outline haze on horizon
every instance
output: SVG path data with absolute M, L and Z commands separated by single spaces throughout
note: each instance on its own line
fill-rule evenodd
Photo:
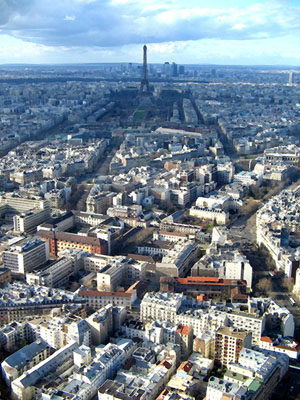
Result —
M 263 65 L 286 65 L 297 66 L 300 62 L 300 2 L 296 0 L 213 0 L 209 2 L 201 0 L 110 0 L 6 0 L 0 0 L 0 64 L 33 63 L 37 64 L 127 62 L 141 62 L 143 44 L 147 43 L 150 63 L 162 63 L 166 61 L 187 64 Z

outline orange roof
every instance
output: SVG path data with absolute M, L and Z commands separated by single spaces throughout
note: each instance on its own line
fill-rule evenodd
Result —
M 169 393 L 168 390 L 165 389 L 164 391 L 160 393 L 160 395 L 155 399 L 158 400 L 164 400 L 165 396 Z
M 265 342 L 272 343 L 273 343 L 272 339 L 267 336 L 264 336 L 260 338 L 260 340 Z
M 186 360 L 185 362 L 181 363 L 179 367 L 178 366 L 178 370 L 180 370 L 184 369 L 185 366 L 187 362 Z
M 236 280 L 228 279 L 224 279 L 216 277 L 189 277 L 185 278 L 174 278 L 175 282 L 176 282 L 182 285 L 201 284 L 206 285 L 204 284 L 213 285 L 231 285 L 233 281 L 237 281 Z M 241 285 L 244 281 L 238 280 L 238 281 Z
M 129 287 L 126 291 L 126 293 L 132 293 L 140 283 L 140 281 L 137 281 Z
M 179 326 L 176 331 L 178 333 L 184 335 L 188 335 L 189 333 L 189 327 L 187 326 Z
M 298 352 L 299 348 L 298 350 L 297 348 L 283 345 L 275 345 L 277 346 L 273 346 L 275 347 L 288 350 Z
M 178 232 L 172 232 L 164 231 L 160 231 L 159 234 L 166 235 L 168 235 L 178 237 L 187 237 L 188 235 L 189 234 Z
M 138 261 L 143 261 L 151 263 L 154 263 L 154 261 L 152 257 L 150 256 L 145 255 L 141 255 L 129 253 L 126 255 L 130 258 L 134 259 Z
M 120 297 L 131 297 L 132 291 L 131 293 L 125 292 L 126 293 L 120 292 L 115 292 L 97 291 L 88 290 L 86 291 L 79 291 L 78 294 L 80 296 L 98 296 L 107 297 L 111 296 Z

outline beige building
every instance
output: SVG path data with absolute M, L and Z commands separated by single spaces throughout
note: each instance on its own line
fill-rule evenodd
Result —
M 91 331 L 91 339 L 92 345 L 97 346 L 101 344 L 106 343 L 109 338 L 115 331 L 119 330 L 123 323 L 126 317 L 126 311 L 125 307 L 117 307 L 110 305 L 108 305 L 98 310 L 86 319 L 87 322 L 90 327 Z
M 6 284 L 11 282 L 11 270 L 8 268 L 0 268 L 0 287 L 2 287 L 6 285 Z
M 246 348 L 251 348 L 252 337 L 250 333 L 244 330 L 242 331 L 228 327 L 224 327 L 219 329 L 216 333 L 215 342 L 215 356 L 214 358 L 216 363 L 221 365 L 227 367 L 230 362 L 237 363 L 239 358 L 239 355 L 243 347 Z
M 90 194 L 87 199 L 86 202 L 86 208 L 87 212 L 99 214 L 106 214 L 107 211 L 109 207 L 111 207 L 113 203 L 113 199 L 116 195 L 116 193 L 108 192 L 100 192 L 102 193 L 94 194 Z
M 134 302 L 137 298 L 136 290 L 130 288 L 125 292 L 114 292 L 86 290 L 80 290 L 78 293 L 79 297 L 86 300 L 88 306 L 95 309 L 98 309 L 105 306 L 110 304 L 116 306 L 120 306 L 124 307 L 129 310 L 131 309 Z
M 1 196 L 0 197 L 0 202 L 1 206 L 2 204 L 7 206 L 9 212 L 14 212 L 24 213 L 31 210 L 36 209 L 45 209 L 50 208 L 50 204 L 48 200 L 43 200 L 40 198 L 35 199 L 17 196 L 15 196 L 10 194 L 6 194 Z
M 156 263 L 156 270 L 158 276 L 166 276 L 179 277 L 186 276 L 190 270 L 195 261 L 197 253 L 197 247 L 195 243 L 191 241 L 184 241 L 175 244 L 175 245 L 167 254 L 163 256 L 161 262 Z
M 223 209 L 216 208 L 200 207 L 194 206 L 190 208 L 189 214 L 198 218 L 205 220 L 214 221 L 218 224 L 222 225 L 226 225 L 228 223 L 229 219 L 229 213 L 226 211 L 221 210 Z

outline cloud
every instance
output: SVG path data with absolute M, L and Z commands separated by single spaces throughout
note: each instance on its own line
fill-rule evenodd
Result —
M 16 15 L 27 11 L 30 10 L 32 1 L 30 0 L 0 0 L 0 26 L 6 23 Z
M 66 15 L 64 19 L 64 21 L 74 21 L 77 19 L 75 18 L 77 17 L 73 16 Z
M 225 8 L 220 6 L 223 2 L 217 1 L 218 6 L 213 7 L 214 1 L 210 7 L 198 7 L 201 1 L 165 0 L 139 0 L 80 0 L 0 0 L 0 33 L 8 35 L 30 42 L 48 46 L 82 47 L 110 47 L 134 44 L 191 41 L 208 39 L 231 40 L 246 40 L 278 37 L 300 32 L 300 7 L 288 7 L 285 1 L 274 1 L 267 4 L 259 3 L 237 8 Z

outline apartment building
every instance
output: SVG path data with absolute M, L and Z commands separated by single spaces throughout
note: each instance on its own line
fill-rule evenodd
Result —
M 164 321 L 175 322 L 175 317 L 183 301 L 183 295 L 175 293 L 161 293 L 147 292 L 143 298 L 140 308 L 140 315 L 141 321 L 154 320 L 160 320 Z
M 107 381 L 99 388 L 98 395 L 99 400 L 110 400 L 122 398 L 123 400 L 127 400 L 127 393 L 133 394 L 129 398 L 139 400 L 143 399 L 151 400 L 155 400 L 159 394 L 165 387 L 167 383 L 176 370 L 177 355 L 173 348 L 165 349 L 156 355 L 159 362 L 154 362 L 155 358 L 151 356 L 151 350 L 141 347 L 140 347 L 131 355 L 137 364 L 146 366 L 142 368 L 135 369 L 134 365 L 130 367 L 130 364 L 124 369 L 118 372 L 114 381 Z M 121 384 L 123 386 L 116 391 L 116 385 Z M 121 393 L 125 395 L 125 397 L 119 397 Z
M 19 195 L 6 193 L 6 194 L 0 196 L 0 205 L 6 205 L 8 212 L 12 212 L 25 213 L 29 211 L 39 209 L 44 210 L 50 208 L 50 202 L 47 200 L 42 200 L 41 198 L 31 199 L 33 198 L 22 197 Z
M 51 349 L 45 341 L 38 340 L 25 346 L 6 358 L 1 364 L 2 375 L 5 380 L 7 385 L 10 386 L 11 382 L 16 379 L 26 371 L 39 363 L 49 357 L 51 353 Z
M 58 391 L 55 385 L 50 385 L 44 390 L 43 399 L 56 399 L 58 395 L 62 395 L 65 398 L 70 397 L 76 400 L 89 400 L 95 397 L 99 388 L 106 380 L 114 377 L 116 373 L 131 355 L 136 348 L 136 345 L 130 340 L 122 339 L 116 344 L 109 343 L 101 348 L 98 348 L 95 356 L 91 360 L 90 353 L 90 349 L 82 346 L 73 352 L 76 365 L 75 363 L 76 368 L 66 384 Z
M 98 269 L 97 274 L 97 291 L 115 291 L 120 286 L 129 286 L 133 285 L 136 281 L 142 281 L 145 279 L 146 271 L 146 263 L 137 261 L 132 259 L 128 259 L 124 257 L 111 257 L 110 263 L 103 267 Z
M 99 189 L 97 190 L 93 187 L 86 201 L 86 210 L 88 213 L 105 214 L 106 214 L 107 210 L 111 207 L 113 203 L 113 198 L 118 194 L 111 192 L 104 192 Z
M 258 351 L 265 350 L 278 353 L 285 354 L 291 359 L 297 360 L 300 355 L 300 346 L 298 342 L 294 339 L 290 337 L 283 337 L 280 335 L 269 335 L 267 336 L 262 336 L 259 344 L 257 348 Z
M 86 224 L 92 226 L 96 226 L 102 223 L 106 220 L 107 220 L 107 216 L 102 214 L 93 213 L 87 212 L 77 211 L 73 211 L 73 213 L 75 217 L 75 222 L 77 223 Z
M 12 382 L 11 387 L 13 395 L 19 400 L 30 400 L 41 395 L 41 383 L 43 382 L 47 383 L 59 376 L 67 370 L 73 365 L 73 351 L 78 348 L 78 343 L 72 340 L 71 342 L 59 350 L 24 373 Z
M 185 233 L 177 232 L 160 231 L 158 232 L 154 232 L 153 235 L 153 240 L 157 240 L 173 242 L 184 241 L 189 240 L 189 235 Z
M 6 285 L 6 284 L 11 282 L 11 270 L 8 268 L 0 268 L 0 288 Z
M 233 244 L 228 243 L 227 238 L 227 232 L 225 227 L 222 232 L 219 227 L 213 229 L 212 241 L 205 255 L 197 262 L 193 266 L 191 272 L 192 276 L 197 277 L 207 276 L 208 277 L 218 277 L 225 280 L 237 280 L 246 281 L 247 287 L 250 290 L 252 286 L 252 278 L 253 272 L 249 261 L 245 255 L 240 252 L 235 243 Z
M 126 308 L 121 306 L 120 307 L 108 305 L 98 310 L 86 319 L 87 322 L 90 327 L 91 331 L 91 340 L 93 345 L 97 346 L 101 344 L 106 343 L 109 338 L 112 334 L 120 329 L 125 319 L 126 315 Z
M 137 298 L 136 290 L 134 288 L 133 290 L 129 288 L 127 291 L 123 292 L 94 291 L 92 290 L 79 290 L 78 293 L 79 298 L 81 298 L 86 301 L 87 305 L 92 308 L 97 309 L 105 306 L 110 304 L 116 306 L 120 306 L 124 307 L 129 310 L 131 309 L 134 302 Z
M 187 241 L 181 242 L 175 244 L 173 248 L 162 258 L 161 262 L 156 263 L 156 269 L 158 276 L 169 276 L 178 277 L 185 276 L 190 270 L 195 261 L 197 253 L 197 247 L 195 243 L 191 241 Z
M 25 322 L 20 322 L 12 321 L 14 322 L 7 323 L 4 327 L 0 328 L 0 345 L 6 352 L 12 353 L 18 349 L 22 342 L 27 341 L 25 342 L 30 342 L 36 339 L 35 334 L 29 325 Z
M 289 360 L 288 356 L 281 354 L 277 354 L 273 352 L 269 354 L 265 352 L 256 351 L 245 348 L 243 348 L 240 353 L 238 362 L 229 363 L 228 368 L 224 376 L 224 381 L 230 385 L 237 385 L 246 389 L 247 389 L 247 394 L 250 398 L 254 398 L 260 400 L 269 399 L 271 396 L 278 383 L 288 371 L 289 365 Z
M 252 340 L 251 333 L 244 330 L 240 331 L 234 328 L 225 327 L 220 329 L 216 332 L 215 341 L 215 354 L 214 358 L 216 363 L 223 366 L 227 367 L 230 362 L 238 362 L 239 355 L 243 347 L 246 348 L 251 348 L 251 344 Z
M 195 336 L 201 336 L 206 331 L 216 331 L 220 328 L 226 327 L 252 333 L 252 344 L 259 345 L 261 336 L 268 330 L 275 331 L 284 336 L 289 336 L 293 337 L 294 331 L 294 327 L 293 316 L 286 309 L 282 309 L 269 299 L 252 299 L 248 305 L 248 312 L 241 311 L 239 306 L 235 309 L 231 307 L 212 305 L 202 306 L 195 300 L 190 300 L 185 298 L 182 293 L 154 293 L 148 292 L 144 297 L 141 303 L 140 310 L 140 317 L 141 321 L 167 321 L 174 324 L 180 324 L 191 327 Z
M 199 226 L 177 223 L 171 221 L 171 218 L 167 217 L 160 224 L 160 230 L 165 232 L 172 233 L 179 232 L 177 233 L 182 233 L 190 235 L 195 235 L 203 230 L 201 226 Z
M 240 330 L 244 330 L 252 333 L 252 344 L 258 344 L 266 326 L 266 316 L 264 315 L 250 314 L 245 312 L 239 311 L 229 311 L 227 314 L 227 320 L 228 318 L 227 326 Z
M 223 379 L 212 376 L 209 380 L 205 399 L 208 400 L 224 400 L 222 399 L 234 400 L 243 399 L 248 400 L 252 399 L 248 393 L 248 389 L 244 387 L 241 387 L 237 384 L 229 382 Z
M 285 164 L 289 164 L 299 166 L 300 160 L 300 150 L 298 146 L 294 145 L 289 145 L 287 146 L 281 146 L 265 150 L 264 153 L 265 160 L 270 163 Z

